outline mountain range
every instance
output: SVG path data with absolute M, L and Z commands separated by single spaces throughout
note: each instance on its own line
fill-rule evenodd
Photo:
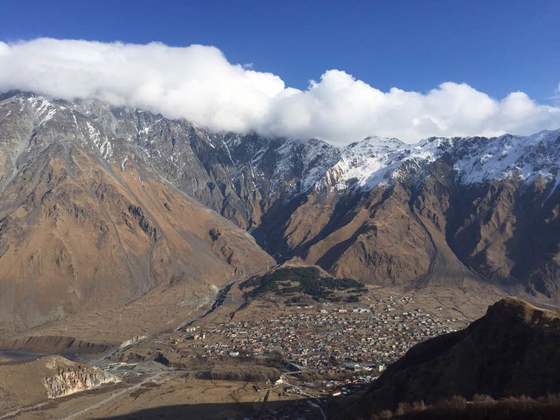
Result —
M 257 135 L 210 131 L 184 120 L 172 120 L 143 110 L 112 106 L 95 100 L 64 101 L 24 92 L 9 92 L 0 96 L 0 327 L 7 331 L 23 330 L 87 309 L 127 304 L 157 288 L 186 287 L 185 295 L 212 296 L 230 280 L 269 270 L 274 264 L 292 260 L 318 266 L 336 276 L 356 279 L 366 284 L 417 287 L 428 284 L 467 288 L 470 282 L 483 282 L 537 298 L 558 302 L 560 292 L 560 130 L 545 131 L 528 136 L 429 138 L 410 145 L 394 138 L 370 137 L 340 148 L 318 139 L 269 138 Z

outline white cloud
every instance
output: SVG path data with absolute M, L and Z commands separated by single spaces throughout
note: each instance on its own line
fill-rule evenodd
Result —
M 406 91 L 396 88 L 384 92 L 339 70 L 327 70 L 318 82 L 312 81 L 304 91 L 287 87 L 280 77 L 270 73 L 258 72 L 246 66 L 231 64 L 217 48 L 198 45 L 179 48 L 157 43 L 142 45 L 67 40 L 37 39 L 13 44 L 0 43 L 0 90 L 20 89 L 63 98 L 96 98 L 118 105 L 127 105 L 161 113 L 172 118 L 185 118 L 212 129 L 245 132 L 254 130 L 264 134 L 297 137 L 318 137 L 339 144 L 357 140 L 370 135 L 396 136 L 410 142 L 433 135 L 493 135 L 509 132 L 524 134 L 547 128 L 560 128 L 560 108 L 537 104 L 522 92 L 514 92 L 499 101 L 465 84 L 447 82 L 426 93 Z

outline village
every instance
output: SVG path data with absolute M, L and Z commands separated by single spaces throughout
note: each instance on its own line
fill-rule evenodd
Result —
M 196 357 L 209 360 L 240 359 L 260 358 L 272 354 L 279 354 L 294 371 L 310 373 L 316 380 L 305 385 L 315 387 L 321 395 L 348 395 L 354 387 L 369 383 L 379 376 L 388 365 L 396 360 L 415 344 L 431 337 L 453 331 L 463 326 L 460 321 L 429 313 L 414 305 L 414 299 L 409 296 L 389 296 L 365 303 L 352 304 L 324 303 L 289 308 L 275 316 L 273 312 L 260 318 L 252 317 L 241 320 L 234 320 L 201 326 L 190 326 L 183 329 L 182 334 L 176 337 L 175 345 Z M 280 379 L 288 384 L 288 375 Z

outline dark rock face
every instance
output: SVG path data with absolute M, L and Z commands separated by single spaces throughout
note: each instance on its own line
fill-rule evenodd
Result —
M 471 400 L 475 394 L 488 395 L 497 398 L 523 395 L 536 397 L 559 392 L 560 388 L 557 378 L 560 373 L 560 320 L 558 313 L 537 308 L 521 301 L 507 299 L 490 306 L 486 315 L 463 330 L 434 338 L 415 346 L 398 361 L 389 367 L 373 385 L 361 402 L 361 408 L 364 413 L 386 408 L 393 409 L 401 402 L 423 401 L 427 404 L 459 395 Z
M 453 224 L 449 230 L 449 242 L 460 259 L 466 264 L 476 269 L 484 278 L 502 285 L 511 287 L 520 286 L 530 293 L 539 293 L 550 297 L 558 295 L 560 244 L 559 193 L 554 191 L 550 196 L 550 187 L 540 181 L 526 186 L 513 180 L 478 185 L 476 188 L 464 188 L 456 206 L 457 212 Z

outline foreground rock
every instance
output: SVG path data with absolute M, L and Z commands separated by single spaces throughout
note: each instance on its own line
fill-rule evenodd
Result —
M 490 307 L 486 315 L 463 330 L 443 335 L 414 346 L 398 361 L 389 367 L 386 371 L 373 385 L 361 401 L 359 410 L 365 418 L 383 409 L 395 409 L 401 403 L 412 403 L 431 404 L 438 401 L 460 397 L 472 400 L 477 394 L 496 398 L 529 396 L 536 398 L 560 392 L 560 384 L 557 379 L 560 374 L 560 321 L 559 312 L 541 309 L 518 300 L 504 299 Z

